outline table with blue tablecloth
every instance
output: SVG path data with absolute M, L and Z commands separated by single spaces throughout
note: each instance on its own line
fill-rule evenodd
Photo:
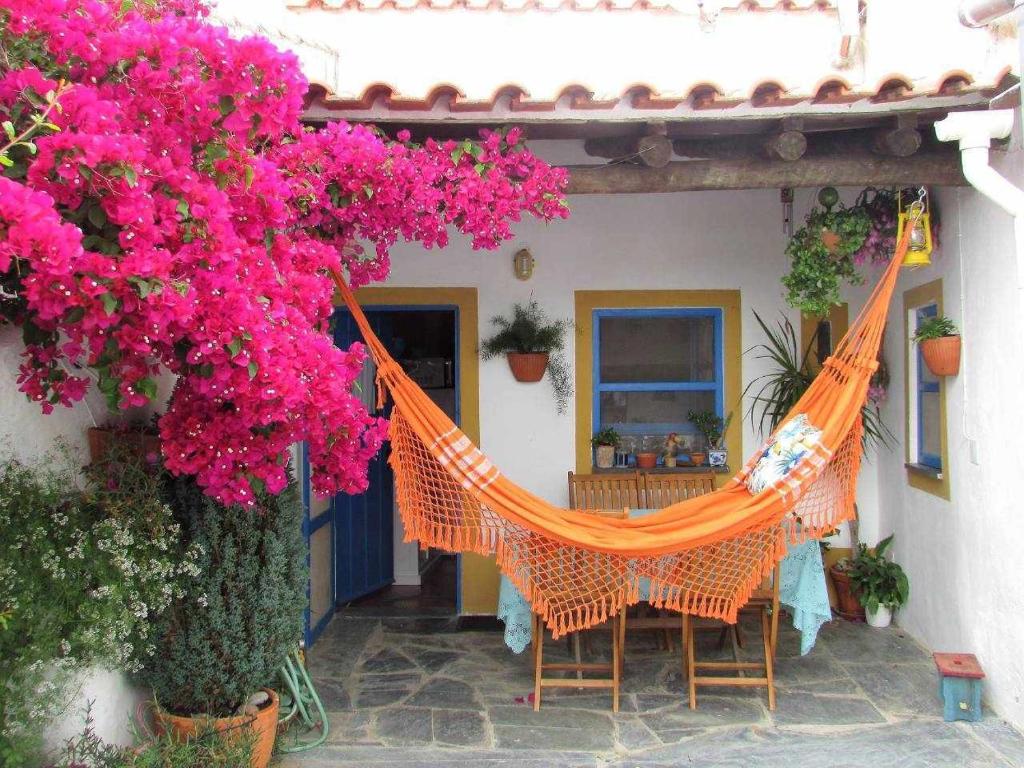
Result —
M 780 567 L 780 603 L 788 608 L 793 618 L 793 626 L 801 633 L 801 654 L 805 655 L 813 648 L 819 628 L 832 617 L 819 543 L 815 540 L 808 540 L 799 544 L 790 545 Z M 505 622 L 505 643 L 514 653 L 520 653 L 530 644 L 532 637 L 531 606 L 507 577 L 503 575 L 501 579 L 497 617 Z M 650 591 L 650 581 L 644 577 L 639 584 L 641 600 L 648 600 Z M 642 516 L 656 510 L 639 509 L 631 511 L 631 516 Z

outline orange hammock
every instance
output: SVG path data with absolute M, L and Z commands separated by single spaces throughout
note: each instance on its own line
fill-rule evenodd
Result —
M 418 540 L 421 546 L 496 556 L 498 564 L 556 635 L 596 625 L 639 599 L 639 579 L 650 578 L 650 600 L 655 606 L 732 622 L 752 591 L 785 555 L 787 536 L 793 540 L 820 537 L 854 515 L 856 481 L 862 456 L 862 408 L 877 360 L 890 300 L 909 238 L 904 237 L 887 269 L 855 322 L 787 418 L 802 414 L 821 432 L 816 444 L 783 479 L 753 495 L 744 484 L 765 449 L 761 448 L 735 477 L 718 490 L 634 519 L 616 519 L 559 508 L 508 480 L 404 372 L 372 332 L 364 314 L 339 273 L 333 275 L 377 365 L 378 406 L 386 390 L 394 401 L 389 434 L 397 500 L 407 540 Z

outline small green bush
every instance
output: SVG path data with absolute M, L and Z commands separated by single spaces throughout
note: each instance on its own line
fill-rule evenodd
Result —
M 182 528 L 183 546 L 201 547 L 200 576 L 190 584 L 187 593 L 167 610 L 156 625 L 157 653 L 146 662 L 140 681 L 151 687 L 160 706 L 179 715 L 203 714 L 220 717 L 234 714 L 250 695 L 274 682 L 277 670 L 292 647 L 301 640 L 306 599 L 306 552 L 302 529 L 302 507 L 294 481 L 279 497 L 261 494 L 255 511 L 237 507 L 224 507 L 203 494 L 192 478 L 169 478 L 165 485 L 165 497 Z
M 81 674 L 92 666 L 132 670 L 151 648 L 151 620 L 184 591 L 184 583 L 197 573 L 195 549 L 178 549 L 180 537 L 170 510 L 161 502 L 156 477 L 139 466 L 142 459 L 113 461 L 91 469 L 83 492 L 69 456 L 57 453 L 31 467 L 9 458 L 0 461 L 0 764 L 6 768 L 35 764 L 43 731 L 54 718 L 63 713 L 76 695 Z
M 913 341 L 916 343 L 927 340 L 957 335 L 958 332 L 954 323 L 949 317 L 943 315 L 927 319 L 919 325 L 913 337 Z

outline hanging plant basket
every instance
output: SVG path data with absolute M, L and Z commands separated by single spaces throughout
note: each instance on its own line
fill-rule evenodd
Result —
M 539 382 L 543 377 L 549 361 L 549 353 L 517 353 L 509 352 L 506 356 L 513 375 L 517 381 L 527 383 Z
M 961 339 L 959 335 L 923 340 L 920 343 L 922 355 L 929 370 L 936 376 L 948 376 L 955 375 L 959 372 L 961 351 Z

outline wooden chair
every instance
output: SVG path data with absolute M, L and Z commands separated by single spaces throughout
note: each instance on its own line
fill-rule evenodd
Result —
M 638 472 L 607 474 L 577 474 L 568 471 L 569 508 L 578 510 L 611 511 L 621 514 L 623 509 L 632 509 L 640 506 L 640 478 Z
M 702 473 L 672 474 L 643 473 L 641 477 L 641 506 L 648 509 L 660 509 L 685 500 L 713 491 L 715 475 L 711 472 Z M 672 640 L 673 633 L 679 628 L 679 616 L 662 610 L 658 616 L 627 617 L 624 621 L 629 630 L 661 630 L 663 633 L 661 641 L 666 650 L 673 653 L 674 647 Z M 625 648 L 625 640 L 623 639 L 623 653 Z
M 688 474 L 671 474 L 643 473 L 643 507 L 651 509 L 661 509 L 676 503 L 690 499 L 713 491 L 715 475 L 711 472 Z
M 619 712 L 619 688 L 622 656 L 620 643 L 622 637 L 621 624 L 625 612 L 621 611 L 606 623 L 610 625 L 612 644 L 609 662 L 584 663 L 581 658 L 578 632 L 574 638 L 575 658 L 568 662 L 544 662 L 545 625 L 542 618 L 535 612 L 532 617 L 533 653 L 535 677 L 534 700 L 534 711 L 540 710 L 543 688 L 563 688 L 612 689 L 612 712 Z M 623 519 L 628 517 L 628 506 L 615 510 L 589 509 L 591 514 Z M 544 672 L 574 672 L 576 677 L 546 677 Z M 606 672 L 608 677 L 584 677 L 584 673 L 595 673 Z M 572 473 L 570 473 L 570 488 L 572 485 Z M 568 562 L 565 567 L 573 567 Z
M 757 588 L 740 613 L 756 612 L 760 619 L 764 661 L 740 661 L 734 645 L 733 661 L 697 661 L 696 656 L 695 633 L 698 628 L 697 617 L 684 614 L 682 632 L 685 651 L 684 655 L 683 672 L 688 681 L 689 705 L 691 709 L 697 709 L 696 686 L 725 686 L 766 687 L 769 709 L 774 711 L 776 703 L 774 684 L 774 660 L 777 640 L 779 613 L 779 589 L 780 585 L 779 566 L 775 567 L 773 575 Z M 715 672 L 736 672 L 738 676 L 726 676 L 721 674 L 699 675 L 700 669 Z M 734 642 L 741 647 L 742 642 L 737 623 L 734 627 Z M 752 672 L 759 672 L 759 676 L 747 676 Z

